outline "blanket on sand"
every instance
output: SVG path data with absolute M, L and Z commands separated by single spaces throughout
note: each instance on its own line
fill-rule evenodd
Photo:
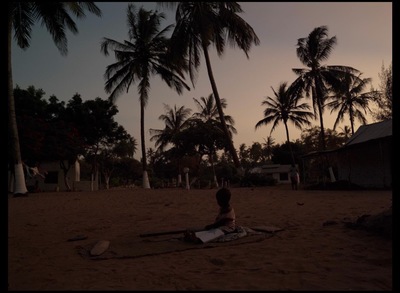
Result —
M 94 242 L 90 241 L 85 244 L 76 246 L 77 253 L 85 258 L 93 260 L 121 259 L 132 258 L 138 258 L 143 257 L 183 251 L 197 249 L 214 248 L 229 245 L 240 245 L 262 241 L 273 236 L 277 232 L 284 229 L 276 229 L 274 230 L 257 228 L 257 230 L 246 227 L 238 226 L 237 232 L 224 235 L 206 243 L 192 243 L 183 241 L 183 235 L 178 237 L 171 237 L 171 235 L 166 235 L 143 239 L 138 237 L 128 235 L 117 239 L 111 240 L 108 249 L 100 255 L 91 255 L 90 251 L 98 242 Z

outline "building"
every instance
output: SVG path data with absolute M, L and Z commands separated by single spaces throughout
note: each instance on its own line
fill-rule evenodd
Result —
M 386 121 L 360 126 L 354 134 L 346 143 L 343 147 L 337 150 L 338 160 L 337 159 L 338 177 L 339 180 L 346 180 L 354 184 L 370 188 L 385 188 L 392 187 L 392 120 L 386 120 Z
M 267 177 L 270 177 L 276 180 L 277 184 L 291 184 L 289 173 L 289 172 L 291 165 L 271 164 L 267 164 L 269 165 L 265 165 L 251 169 L 249 172 L 253 174 L 262 174 Z M 297 164 L 296 167 L 299 171 Z
M 29 192 L 46 191 L 46 192 L 53 191 L 67 191 L 68 189 L 65 180 L 64 172 L 60 165 L 60 161 L 54 161 L 52 162 L 41 162 L 38 166 L 32 167 L 25 165 L 25 174 L 26 186 Z M 76 160 L 69 169 L 67 173 L 66 179 L 72 191 L 91 191 L 98 190 L 99 188 L 98 180 L 89 181 L 81 181 L 80 166 L 79 160 Z M 13 179 L 9 171 L 9 192 L 13 192 Z M 63 162 L 67 166 L 68 162 Z
M 306 181 L 311 182 L 316 175 L 311 173 L 313 169 L 309 167 L 313 162 L 319 160 L 323 168 L 322 174 L 323 174 L 332 181 L 339 180 L 348 182 L 366 188 L 392 188 L 392 119 L 384 121 L 360 126 L 357 130 L 343 146 L 337 149 L 311 153 L 303 156 L 303 164 L 305 168 Z

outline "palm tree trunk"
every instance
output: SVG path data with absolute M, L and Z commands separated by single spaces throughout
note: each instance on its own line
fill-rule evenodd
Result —
M 316 100 L 318 108 L 320 124 L 321 131 L 320 134 L 320 141 L 322 149 L 322 150 L 326 150 L 326 145 L 324 128 L 323 117 L 322 101 L 323 99 L 322 91 L 320 90 L 318 86 L 316 86 Z
M 325 136 L 323 120 L 322 113 L 322 108 L 319 102 L 318 104 L 319 113 L 319 117 L 321 128 L 321 142 L 322 150 L 326 150 L 326 145 Z
M 209 154 L 210 162 L 212 167 L 214 182 L 216 188 L 219 188 L 217 177 L 215 172 L 215 168 L 214 164 L 213 155 L 214 152 L 210 152 Z
M 354 135 L 354 118 L 352 109 L 350 108 L 349 112 L 350 120 L 352 135 Z
M 145 106 L 143 97 L 140 98 L 141 120 L 140 124 L 141 126 L 141 140 L 142 160 L 142 166 L 143 174 L 142 183 L 142 187 L 148 189 L 150 188 L 149 177 L 148 179 L 147 168 L 146 150 L 145 147 L 145 140 L 144 121 L 144 110 Z
M 294 155 L 290 144 L 289 133 L 286 121 L 284 123 L 286 132 L 287 140 L 287 141 L 291 155 L 292 159 L 292 163 L 295 165 L 296 164 L 295 161 Z
M 24 194 L 28 193 L 26 186 L 20 149 L 18 129 L 17 125 L 15 109 L 15 104 L 13 92 L 12 66 L 11 63 L 11 50 L 12 44 L 11 40 L 12 28 L 12 17 L 8 17 L 8 102 L 9 124 L 10 130 L 11 140 L 10 144 L 12 148 L 12 160 L 14 164 L 14 183 L 13 194 Z
M 178 175 L 177 177 L 178 181 L 177 186 L 181 187 L 182 186 L 182 182 L 181 169 L 180 159 L 178 156 L 177 161 L 177 169 Z
M 60 167 L 63 171 L 63 175 L 65 187 L 66 187 L 66 191 L 70 191 L 72 190 L 70 185 L 69 182 L 68 173 L 71 167 L 71 164 L 67 161 L 68 166 L 66 166 L 64 161 L 62 159 L 60 162 Z
M 104 175 L 105 185 L 106 185 L 106 189 L 109 190 L 109 187 L 110 175 Z
M 231 137 L 224 118 L 224 115 L 220 99 L 215 80 L 213 74 L 211 66 L 210 58 L 208 52 L 207 45 L 206 47 L 203 43 L 203 49 L 205 57 L 208 74 L 210 81 L 215 100 L 218 111 L 222 126 L 222 128 L 228 141 L 228 147 L 233 159 L 236 168 L 240 168 L 240 162 Z

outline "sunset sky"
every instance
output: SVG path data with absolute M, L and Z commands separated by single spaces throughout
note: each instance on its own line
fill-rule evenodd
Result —
M 375 88 L 379 86 L 380 81 L 378 75 L 383 64 L 386 68 L 392 63 L 392 2 L 239 2 L 244 12 L 239 15 L 253 27 L 262 44 L 251 47 L 249 60 L 241 49 L 227 46 L 223 58 L 218 58 L 213 47 L 210 50 L 214 75 L 221 98 L 225 98 L 228 103 L 224 113 L 233 117 L 238 134 L 234 135 L 234 143 L 237 150 L 242 142 L 250 147 L 253 142 L 263 143 L 270 133 L 271 126 L 263 126 L 255 131 L 255 124 L 264 117 L 262 102 L 267 96 L 273 97 L 272 87 L 276 90 L 280 83 L 285 81 L 290 84 L 296 77 L 291 68 L 304 68 L 296 54 L 296 45 L 299 38 L 307 37 L 314 28 L 324 25 L 328 27 L 328 37 L 336 36 L 337 43 L 325 65 L 346 65 L 360 70 L 365 78 L 370 77 Z M 13 83 L 24 89 L 31 85 L 44 90 L 46 100 L 53 94 L 60 100 L 69 101 L 75 93 L 79 93 L 83 100 L 109 97 L 104 90 L 105 81 L 103 76 L 107 66 L 115 62 L 114 55 L 104 56 L 99 49 L 103 36 L 122 42 L 128 38 L 127 18 L 126 13 L 129 2 L 96 2 L 104 15 L 100 18 L 89 13 L 85 19 L 76 20 L 79 32 L 76 36 L 68 32 L 68 53 L 66 57 L 60 54 L 47 30 L 39 24 L 35 25 L 32 34 L 31 47 L 24 52 L 13 42 L 12 53 Z M 179 107 L 183 105 L 197 112 L 193 98 L 208 97 L 212 92 L 205 66 L 204 56 L 202 56 L 200 70 L 195 88 L 179 96 L 175 91 L 167 87 L 158 76 L 152 77 L 148 104 L 145 111 L 146 148 L 153 147 L 148 130 L 151 128 L 160 129 L 164 128 L 164 123 L 157 118 L 164 113 L 164 104 Z M 138 148 L 135 158 L 140 158 L 140 110 L 136 84 L 132 84 L 128 92 L 120 96 L 116 102 L 119 112 L 115 119 L 137 140 Z M 136 2 L 135 6 L 166 12 L 167 18 L 162 23 L 161 28 L 174 23 L 174 10 L 158 7 L 155 2 Z M 286 140 L 284 127 L 281 123 L 272 134 L 276 143 L 282 143 Z M 331 114 L 329 110 L 323 115 L 325 127 L 332 129 L 337 113 Z M 300 131 L 289 124 L 290 140 L 300 138 Z M 348 119 L 338 127 L 350 125 Z M 368 123 L 375 122 L 368 115 Z M 361 124 L 357 120 L 356 129 Z M 313 124 L 320 125 L 317 119 Z

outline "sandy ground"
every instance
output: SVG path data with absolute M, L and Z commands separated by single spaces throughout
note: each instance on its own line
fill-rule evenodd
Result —
M 353 221 L 363 214 L 376 214 L 392 206 L 392 191 L 332 191 L 302 190 L 292 191 L 288 185 L 274 187 L 252 188 L 231 188 L 232 196 L 231 204 L 235 208 L 238 225 L 249 227 L 264 225 L 279 227 L 285 229 L 262 241 L 240 245 L 233 245 L 235 241 L 214 248 L 179 251 L 133 258 L 95 260 L 79 255 L 77 248 L 101 240 L 110 240 L 110 249 L 122 239 L 135 241 L 141 245 L 146 245 L 139 236 L 143 233 L 175 230 L 203 226 L 213 221 L 218 209 L 215 199 L 216 189 L 198 190 L 170 189 L 145 190 L 140 188 L 89 192 L 32 193 L 27 197 L 8 197 L 8 290 L 272 290 L 336 290 L 341 291 L 392 290 L 392 240 L 360 230 L 346 228 L 342 221 Z M 67 241 L 77 235 L 83 235 L 88 238 L 78 241 Z

